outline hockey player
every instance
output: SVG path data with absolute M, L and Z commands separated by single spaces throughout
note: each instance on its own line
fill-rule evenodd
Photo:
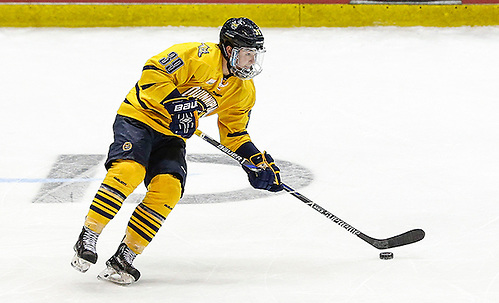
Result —
M 143 180 L 148 190 L 143 200 L 135 209 L 130 219 L 123 239 L 116 252 L 106 263 L 107 268 L 99 274 L 98 278 L 121 284 L 129 284 L 137 281 L 141 274 L 132 264 L 135 258 L 152 240 L 183 194 L 187 174 L 185 141 L 194 134 L 200 117 L 217 114 L 221 142 L 241 156 L 247 159 L 262 170 L 255 172 L 245 169 L 250 183 L 255 188 L 276 192 L 283 189 L 278 168 L 269 154 L 260 151 L 252 142 L 246 129 L 255 100 L 255 88 L 252 78 L 261 72 L 264 53 L 264 38 L 260 29 L 254 22 L 246 18 L 231 18 L 221 27 L 219 44 L 211 43 L 188 43 L 175 45 L 148 60 L 143 68 L 141 77 L 120 106 L 113 126 L 114 140 L 110 147 L 105 165 L 107 173 L 91 204 L 85 219 L 84 226 L 74 247 L 75 255 L 71 264 L 77 271 L 86 272 L 97 260 L 96 244 L 99 235 L 120 209 L 124 201 Z

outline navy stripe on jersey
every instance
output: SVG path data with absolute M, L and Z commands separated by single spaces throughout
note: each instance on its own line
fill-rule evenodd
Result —
M 157 83 L 153 83 L 149 84 L 146 84 L 141 86 L 141 89 L 144 90 L 145 90 L 155 85 Z
M 156 70 L 161 71 L 163 70 L 153 65 L 146 65 L 143 67 L 143 71 L 148 70 Z
M 141 100 L 140 95 L 140 90 L 141 90 L 138 84 L 139 83 L 136 83 L 135 88 L 136 92 L 136 96 L 137 100 L 143 109 L 149 109 L 145 103 Z
M 242 131 L 244 132 L 240 132 L 230 133 L 226 135 L 229 137 L 236 137 L 246 135 L 249 133 L 246 131 Z

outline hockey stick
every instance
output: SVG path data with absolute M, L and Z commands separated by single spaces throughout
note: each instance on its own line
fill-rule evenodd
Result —
M 396 236 L 384 239 L 379 239 L 373 238 L 363 233 L 322 207 L 293 189 L 287 185 L 283 183 L 284 190 L 310 207 L 323 215 L 327 218 L 345 229 L 349 232 L 357 236 L 377 249 L 387 249 L 417 242 L 423 239 L 426 233 L 421 229 L 414 229 Z M 195 134 L 205 141 L 209 143 L 243 165 L 253 170 L 259 170 L 251 162 L 232 151 L 228 148 L 206 134 L 200 130 L 196 130 Z

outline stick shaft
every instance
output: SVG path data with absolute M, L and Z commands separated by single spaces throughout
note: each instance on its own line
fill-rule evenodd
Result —
M 354 235 L 378 249 L 385 249 L 410 244 L 419 241 L 424 238 L 425 234 L 422 229 L 414 229 L 399 235 L 385 239 L 375 239 L 363 233 L 346 222 L 322 207 L 308 198 L 304 196 L 287 185 L 283 183 L 284 190 L 330 220 Z M 205 141 L 209 143 L 238 162 L 242 165 L 247 167 L 252 170 L 258 171 L 258 168 L 253 165 L 250 161 L 242 157 L 200 130 L 196 130 L 195 134 Z
M 322 207 L 308 198 L 304 196 L 287 185 L 283 183 L 283 186 L 286 191 L 293 196 L 306 204 L 313 209 L 317 211 L 335 223 L 344 228 L 351 233 L 355 235 L 363 234 L 361 232 L 352 226 L 333 214 Z M 247 167 L 251 169 L 255 168 L 253 164 L 249 161 L 240 156 L 228 148 L 198 129 L 194 132 L 202 139 L 214 146 L 218 149 L 231 157 L 237 161 L 242 165 Z

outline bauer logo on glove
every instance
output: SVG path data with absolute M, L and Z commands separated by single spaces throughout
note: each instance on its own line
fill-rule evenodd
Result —
M 188 111 L 196 110 L 198 105 L 196 100 L 191 101 L 193 102 L 184 102 L 186 103 L 175 104 L 173 111 L 174 113 Z
M 198 125 L 198 118 L 199 118 L 197 110 L 198 108 L 198 100 L 193 97 L 182 97 L 178 98 L 172 99 L 167 102 L 163 104 L 165 108 L 171 116 L 172 121 L 169 125 L 169 129 L 175 134 L 187 139 L 191 137 L 196 129 Z

